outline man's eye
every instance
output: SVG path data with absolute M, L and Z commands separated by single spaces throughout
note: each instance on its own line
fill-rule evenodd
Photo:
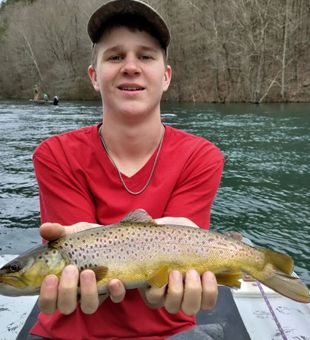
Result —
M 108 60 L 113 62 L 117 62 L 122 60 L 122 57 L 119 55 L 113 55 L 114 56 L 110 56 L 108 59 Z
M 149 60 L 154 58 L 150 55 L 144 55 L 142 58 L 145 60 Z

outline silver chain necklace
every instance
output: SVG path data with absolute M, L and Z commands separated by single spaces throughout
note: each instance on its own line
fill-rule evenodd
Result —
M 126 190 L 129 193 L 133 195 L 138 195 L 145 191 L 151 180 L 156 167 L 159 156 L 162 146 L 165 133 L 165 129 L 163 129 L 163 131 L 159 144 L 157 148 L 157 152 L 155 158 L 149 177 L 145 184 L 140 190 L 135 192 L 135 191 L 130 190 L 126 184 L 121 173 L 113 159 L 109 152 L 108 148 L 103 137 L 102 130 L 102 125 L 101 125 L 98 131 L 101 142 L 106 152 L 108 157 L 117 171 L 121 182 L 123 186 Z

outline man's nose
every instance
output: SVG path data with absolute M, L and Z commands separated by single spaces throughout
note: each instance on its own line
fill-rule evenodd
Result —
M 132 75 L 137 74 L 141 72 L 141 70 L 138 59 L 134 57 L 129 57 L 124 60 L 123 68 L 122 66 L 122 72 L 128 74 L 128 75 Z

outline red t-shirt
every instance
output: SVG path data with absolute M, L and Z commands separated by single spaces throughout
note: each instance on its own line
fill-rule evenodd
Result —
M 56 222 L 67 225 L 82 221 L 103 224 L 109 224 L 117 222 L 129 212 L 138 208 L 144 208 L 154 219 L 166 216 L 187 217 L 203 228 L 209 228 L 211 206 L 220 182 L 224 162 L 222 154 L 216 146 L 204 139 L 167 126 L 159 158 L 151 182 L 143 193 L 136 195 L 129 194 L 122 185 L 117 171 L 108 157 L 101 143 L 98 133 L 99 125 L 84 128 L 49 138 L 38 146 L 34 153 L 33 160 L 39 186 L 41 215 L 42 222 Z M 153 309 L 148 308 L 140 297 L 137 289 L 126 291 L 126 297 L 122 303 L 116 304 L 107 299 L 93 315 L 86 315 L 78 308 L 69 316 L 61 315 L 58 311 L 51 315 L 40 314 L 38 320 L 30 333 L 54 339 L 92 340 L 97 339 L 162 339 L 191 327 L 195 324 L 195 317 L 187 317 L 184 313 L 170 314 L 163 308 Z M 143 168 L 131 177 L 123 176 L 128 187 L 135 192 L 141 189 L 148 179 L 155 159 L 156 151 Z

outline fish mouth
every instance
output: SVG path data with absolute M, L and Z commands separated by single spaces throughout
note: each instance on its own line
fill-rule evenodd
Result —
M 0 278 L 0 285 L 9 285 L 18 288 L 22 282 L 21 278 L 17 276 L 13 275 L 1 275 Z
M 26 295 L 38 295 L 39 293 L 39 288 L 27 287 L 17 287 L 0 282 L 0 294 L 4 296 L 8 296 L 15 297 Z

